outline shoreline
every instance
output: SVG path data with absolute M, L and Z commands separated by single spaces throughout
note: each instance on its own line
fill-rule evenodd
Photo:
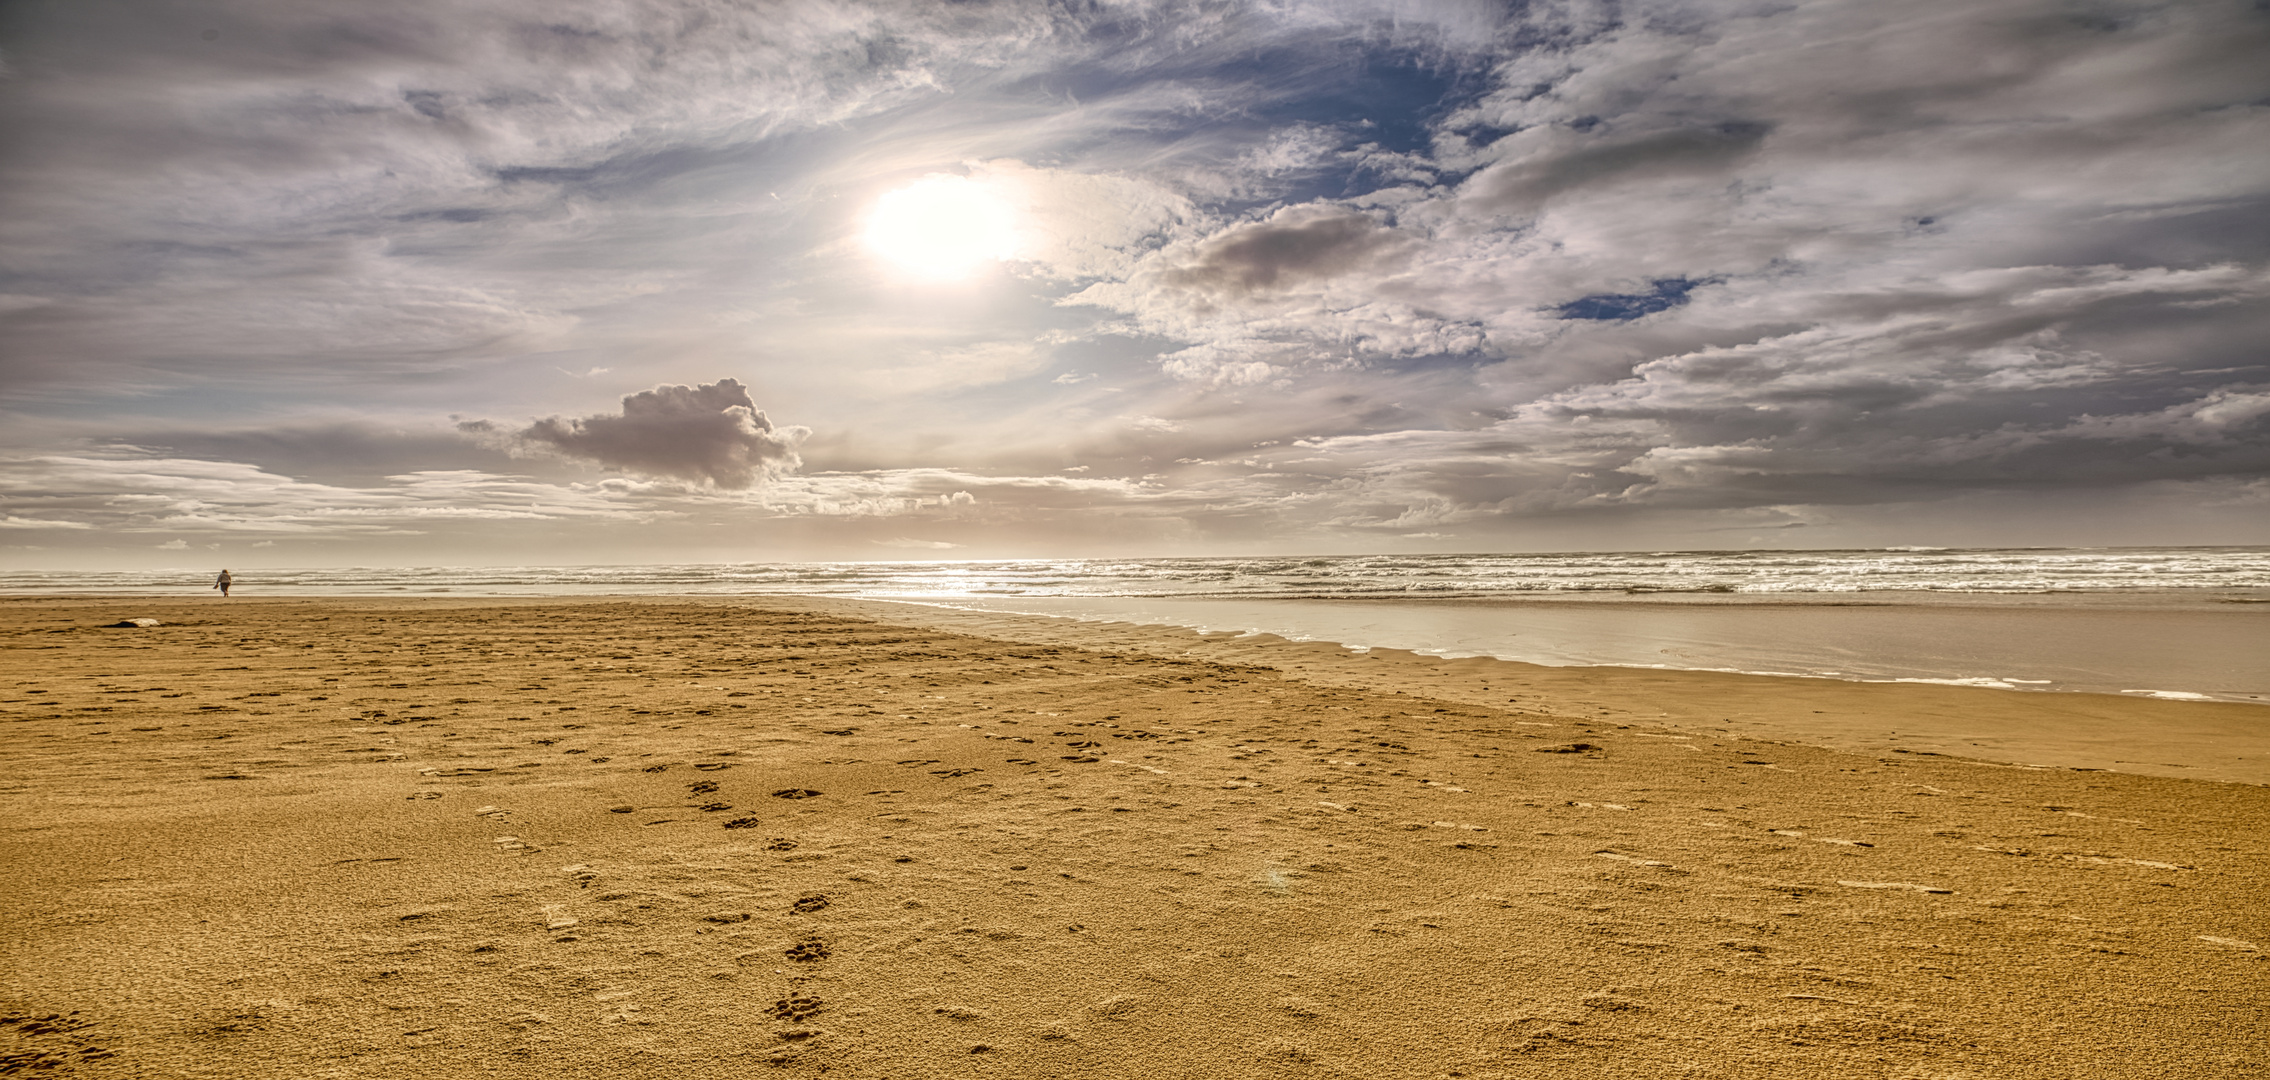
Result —
M 983 612 L 906 602 L 836 600 L 848 606 L 916 607 L 941 612 L 932 625 L 1063 645 L 1088 640 L 1197 658 L 1284 667 L 1288 674 L 1384 689 L 1402 687 L 1471 704 L 1500 706 L 1561 696 L 1598 703 L 1634 723 L 1796 742 L 1846 751 L 1941 754 L 2030 767 L 2091 769 L 2270 786 L 2270 707 L 2244 702 L 2177 700 L 2077 691 L 2030 691 L 1907 680 L 1849 680 L 1805 675 L 1603 665 L 1551 666 L 1485 657 L 1443 657 L 1392 648 L 1355 649 L 1332 642 L 1291 640 L 1268 634 L 1205 633 L 1174 625 L 1076 621 L 1069 617 Z M 1492 686 L 1526 688 L 1514 699 L 1490 692 Z
M 2244 606 L 2125 595 L 2103 604 L 1946 602 L 1863 604 L 1836 602 L 1464 600 L 1368 601 L 1021 598 L 961 599 L 890 598 L 954 609 L 1271 634 L 1297 640 L 1400 649 L 1449 658 L 1484 657 L 1556 667 L 1611 667 L 1959 685 L 2270 704 L 2270 671 L 2259 660 L 2270 653 L 2270 618 Z
M 1720 705 L 1808 724 L 1814 707 L 2007 712 L 2060 696 L 1866 684 L 1825 695 L 1797 680 L 1543 669 L 1121 627 L 1079 627 L 794 597 L 742 601 L 247 601 L 0 604 L 0 1012 L 0 1054 L 61 1076 L 547 1077 L 606 1074 L 710 1080 L 892 1076 L 1545 1078 L 1824 1076 L 2249 1076 L 2262 1070 L 2270 953 L 2252 915 L 2270 901 L 2270 789 L 2250 784 L 1822 748 L 1730 726 Z M 2100 704 L 2128 719 L 2217 707 L 2109 698 Z
M 1543 665 L 1483 656 L 1448 657 L 1417 651 L 1155 624 L 964 608 L 936 601 L 766 594 L 745 596 L 473 597 L 264 597 L 231 599 L 230 606 L 398 605 L 410 611 L 441 606 L 453 608 L 687 604 L 718 608 L 796 606 L 1040 644 L 1143 651 L 1155 655 L 1267 666 L 1322 684 L 1424 693 L 1478 706 L 1548 708 L 1551 700 L 1583 701 L 1589 716 L 1607 712 L 1633 724 L 1789 742 L 1860 753 L 1936 754 L 2025 767 L 2094 770 L 2270 786 L 2270 707 L 2247 702 L 2164 699 L 2132 694 L 2006 688 L 1925 680 L 1848 679 L 1799 674 L 1617 665 Z M 82 597 L 0 598 L 0 613 L 27 605 L 82 604 Z M 147 597 L 112 597 L 99 603 L 153 608 Z M 171 601 L 195 612 L 221 601 Z

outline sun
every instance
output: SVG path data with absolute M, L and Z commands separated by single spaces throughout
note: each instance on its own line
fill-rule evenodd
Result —
M 1017 256 L 1016 215 L 1008 200 L 993 185 L 957 175 L 932 174 L 882 196 L 869 215 L 864 237 L 870 251 L 907 274 L 933 280 L 964 279 L 985 265 Z

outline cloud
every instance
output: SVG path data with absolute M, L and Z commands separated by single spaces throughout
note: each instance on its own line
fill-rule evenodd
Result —
M 873 543 L 887 547 L 932 550 L 945 550 L 961 548 L 965 545 L 942 541 L 926 540 L 903 537 L 895 537 L 890 539 L 873 541 Z
M 2270 436 L 2270 425 L 2263 422 L 2270 414 L 2270 389 L 2220 388 L 2198 399 L 2174 404 L 2153 412 L 2103 416 L 2087 415 L 2046 435 L 2054 438 L 2107 440 L 2167 444 L 2243 446 Z
M 0 501 L 34 512 L 54 528 L 88 529 L 128 536 L 194 531 L 207 535 L 295 536 L 331 540 L 416 534 L 438 523 L 457 521 L 524 521 L 554 525 L 568 521 L 652 521 L 669 514 L 668 508 L 628 505 L 611 494 L 474 470 L 430 470 L 387 477 L 368 485 L 336 485 L 295 479 L 245 463 L 175 457 L 133 446 L 102 446 L 38 455 L 0 455 Z
M 1508 159 L 1482 170 L 1465 185 L 1464 198 L 1469 207 L 1485 213 L 1534 214 L 1559 194 L 1579 189 L 1594 197 L 1611 189 L 1659 180 L 1686 182 L 1713 175 L 1723 176 L 1758 149 L 1769 131 L 1764 125 L 1729 122 L 1708 127 L 1687 128 L 1623 136 L 1580 132 L 1561 127 L 1532 128 L 1501 141 L 1492 150 Z
M 1160 356 L 1161 370 L 1172 378 L 1213 388 L 1229 386 L 1251 386 L 1266 383 L 1287 372 L 1292 365 L 1284 363 L 1284 351 L 1261 342 L 1205 343 Z M 1149 423 L 1172 423 L 1144 417 L 1136 422 L 1139 427 Z M 1257 355 L 1277 358 L 1279 363 L 1256 359 Z M 1296 350 L 1305 354 L 1312 350 Z
M 89 529 L 94 526 L 82 521 L 52 520 L 20 517 L 13 515 L 0 515 L 0 529 Z
M 1303 281 L 1331 277 L 1363 266 L 1374 265 L 1391 254 L 1407 250 L 1409 243 L 1368 216 L 1327 205 L 1285 209 L 1267 220 L 1223 231 L 1200 245 L 1192 262 L 1161 271 L 1161 279 L 1172 286 L 1234 297 L 1269 291 Z
M 1198 216 L 1188 196 L 1152 179 L 1113 172 L 1088 172 L 1033 166 L 1011 157 L 976 164 L 968 170 L 972 180 L 1000 192 L 1019 212 L 1016 258 L 1040 276 L 1071 281 L 1126 275 L 1145 252 L 1147 243 L 1176 231 Z
M 510 435 L 515 444 L 644 475 L 708 483 L 723 489 L 744 489 L 800 465 L 795 445 L 810 433 L 805 427 L 776 428 L 756 406 L 741 382 L 730 378 L 696 386 L 664 385 L 624 397 L 620 416 L 601 414 L 572 419 L 546 418 Z M 471 434 L 490 435 L 495 428 L 477 420 L 460 426 Z

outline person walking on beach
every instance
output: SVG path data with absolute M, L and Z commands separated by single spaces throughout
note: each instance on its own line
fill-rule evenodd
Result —
M 213 587 L 221 592 L 225 599 L 228 595 L 232 583 L 232 578 L 229 570 L 223 569 L 220 573 Z

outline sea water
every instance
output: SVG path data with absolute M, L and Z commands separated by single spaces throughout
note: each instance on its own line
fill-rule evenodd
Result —
M 1941 681 L 2016 689 L 2128 692 L 2166 697 L 2270 702 L 2270 547 L 2090 549 L 1909 549 L 802 563 L 547 567 L 300 568 L 238 571 L 241 596 L 532 596 L 801 594 L 904 600 L 976 610 L 1167 625 L 1547 664 L 1612 664 L 1856 679 Z M 211 571 L 135 572 L 0 571 L 0 595 L 206 595 Z

